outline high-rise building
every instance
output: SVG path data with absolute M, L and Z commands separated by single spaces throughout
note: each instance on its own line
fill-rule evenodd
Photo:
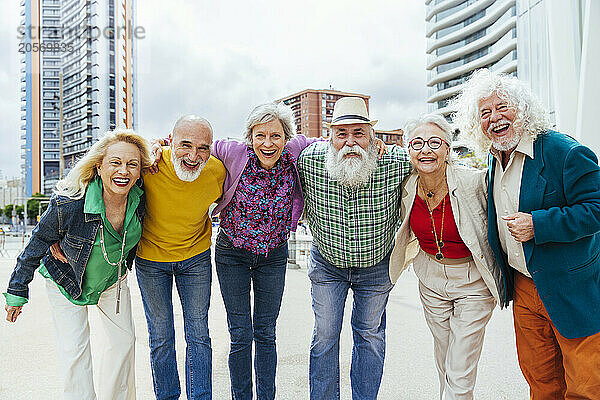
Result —
M 511 73 L 528 83 L 533 91 L 549 110 L 556 129 L 568 133 L 600 153 L 600 136 L 596 134 L 597 94 L 600 90 L 600 47 L 596 43 L 600 33 L 600 25 L 596 22 L 600 17 L 600 2 L 596 0 L 425 0 L 427 28 L 428 78 L 430 111 L 438 110 L 446 115 L 452 111 L 446 107 L 448 100 L 460 90 L 461 85 L 475 69 L 487 67 L 495 71 Z
M 134 0 L 21 0 L 22 36 L 20 47 L 23 53 L 22 62 L 22 130 L 21 139 L 24 140 L 21 166 L 27 197 L 37 192 L 51 193 L 57 181 L 97 139 L 99 134 L 117 127 L 135 128 L 136 122 L 133 94 L 135 90 L 134 70 L 133 21 Z
M 462 85 L 474 70 L 481 68 L 488 68 L 495 71 L 517 74 L 517 17 L 516 0 L 425 0 L 426 7 L 427 65 L 427 77 L 429 112 L 438 111 L 447 116 L 451 111 L 447 106 L 449 100 L 458 93 Z
M 358 97 L 363 98 L 369 111 L 369 96 L 361 94 L 351 93 L 328 89 L 315 90 L 313 89 L 307 89 L 278 100 L 283 102 L 292 108 L 298 133 L 311 137 L 329 137 L 329 131 L 325 124 L 331 122 L 335 102 L 342 97 Z
M 600 137 L 597 133 L 597 94 L 600 90 L 600 78 L 597 72 L 600 68 L 600 46 L 596 43 L 600 33 L 600 26 L 597 22 L 600 18 L 600 3 L 596 0 L 517 0 L 518 23 L 518 77 L 529 83 L 531 88 L 550 111 L 557 130 L 570 134 L 600 154 Z

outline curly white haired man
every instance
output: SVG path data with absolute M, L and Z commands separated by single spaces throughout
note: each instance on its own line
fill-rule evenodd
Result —
M 508 290 L 504 302 L 508 303 L 512 296 L 517 350 L 520 367 L 530 387 L 531 399 L 597 399 L 600 389 L 600 171 L 595 153 L 568 135 L 550 130 L 548 114 L 526 85 L 514 77 L 484 70 L 478 71 L 468 80 L 454 104 L 456 111 L 454 121 L 463 132 L 472 135 L 484 149 L 489 149 L 488 200 L 488 241 L 501 267 Z

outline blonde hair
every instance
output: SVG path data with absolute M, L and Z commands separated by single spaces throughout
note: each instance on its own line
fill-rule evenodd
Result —
M 118 129 L 106 133 L 95 143 L 91 146 L 83 157 L 78 161 L 64 178 L 57 182 L 55 193 L 64 196 L 74 199 L 79 199 L 83 197 L 90 182 L 94 179 L 97 174 L 97 167 L 101 164 L 106 152 L 107 148 L 113 144 L 119 142 L 131 143 L 137 146 L 140 152 L 141 164 L 142 169 L 147 168 L 151 165 L 149 145 L 145 139 L 130 129 Z
M 474 72 L 465 84 L 458 96 L 450 104 L 450 108 L 457 110 L 452 116 L 453 122 L 460 130 L 462 137 L 483 152 L 488 152 L 491 142 L 481 129 L 481 124 L 479 110 L 479 101 L 490 96 L 495 93 L 511 107 L 515 109 L 516 115 L 514 126 L 517 132 L 523 135 L 528 135 L 533 139 L 550 128 L 551 124 L 548 112 L 527 86 L 515 77 L 510 75 L 492 72 L 487 69 L 481 69 Z

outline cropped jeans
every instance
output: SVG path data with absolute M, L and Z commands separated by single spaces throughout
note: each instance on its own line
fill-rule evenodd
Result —
M 229 364 L 232 398 L 236 400 L 252 400 L 252 342 L 255 348 L 254 367 L 256 379 L 256 392 L 258 400 L 271 400 L 275 398 L 275 380 L 277 360 L 276 343 L 276 324 L 283 295 L 288 254 L 287 242 L 269 252 L 266 256 L 254 254 L 247 250 L 235 247 L 224 233 L 220 232 L 215 245 L 216 270 L 226 311 L 231 343 L 229 357 Z M 253 308 L 250 303 L 252 290 Z
M 186 376 L 186 392 L 188 400 L 211 399 L 212 393 L 212 353 L 208 327 L 208 312 L 210 300 L 212 269 L 210 248 L 200 254 L 179 262 L 155 262 L 136 257 L 136 272 L 146 316 L 149 334 L 151 366 L 155 393 L 157 400 L 178 399 L 181 394 L 175 350 L 175 338 L 172 295 L 172 285 L 174 279 L 182 306 L 186 344 L 185 372 Z

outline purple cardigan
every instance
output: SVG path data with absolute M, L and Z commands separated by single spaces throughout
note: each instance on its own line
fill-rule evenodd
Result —
M 241 175 L 245 168 L 249 159 L 247 154 L 248 144 L 235 140 L 229 140 L 224 139 L 213 142 L 212 154 L 224 163 L 227 173 L 224 183 L 222 199 L 218 203 L 217 207 L 212 211 L 212 216 L 219 214 L 229 203 L 232 199 L 240 179 Z M 295 232 L 304 208 L 304 202 L 301 185 L 296 163 L 293 166 L 295 175 L 296 183 L 293 195 L 292 206 L 292 225 L 291 230 Z M 297 160 L 300 154 L 306 147 L 315 142 L 323 139 L 319 138 L 309 138 L 303 135 L 296 135 L 286 143 L 285 147 L 289 150 L 292 156 Z

